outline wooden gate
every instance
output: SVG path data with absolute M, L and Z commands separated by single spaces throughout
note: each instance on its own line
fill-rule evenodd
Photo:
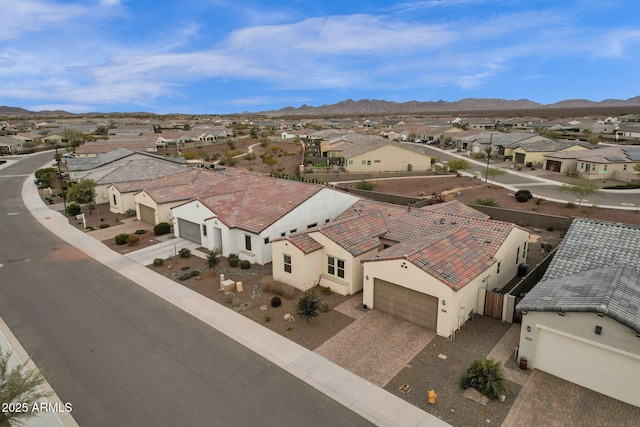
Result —
M 502 319 L 502 315 L 503 303 L 504 295 L 494 292 L 486 292 L 485 297 L 485 302 L 484 315 L 490 317 L 500 320 Z
M 522 299 L 523 298 L 516 297 L 515 299 L 514 310 L 513 319 L 513 323 L 516 323 L 521 324 L 522 320 L 522 315 L 520 311 L 516 311 L 515 308 L 520 302 Z

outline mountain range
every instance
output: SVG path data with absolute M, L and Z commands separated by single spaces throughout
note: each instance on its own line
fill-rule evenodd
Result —
M 299 107 L 287 107 L 277 110 L 265 111 L 257 113 L 242 113 L 246 114 L 280 116 L 320 116 L 381 115 L 426 114 L 483 111 L 538 110 L 602 108 L 621 107 L 640 107 L 640 95 L 626 100 L 608 99 L 597 102 L 584 99 L 576 99 L 566 100 L 551 104 L 541 104 L 527 99 L 509 100 L 497 98 L 466 98 L 452 102 L 440 100 L 423 102 L 419 101 L 398 102 L 379 100 L 362 99 L 357 101 L 350 99 L 333 104 L 318 106 L 303 105 Z M 0 116 L 7 117 L 42 116 L 64 116 L 75 114 L 60 110 L 35 112 L 16 107 L 0 106 Z M 130 113 L 131 116 L 142 114 L 147 115 L 154 115 L 150 113 Z M 101 114 L 105 113 L 88 113 L 83 115 Z

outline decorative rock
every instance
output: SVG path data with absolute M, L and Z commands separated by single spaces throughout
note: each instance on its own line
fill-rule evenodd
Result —
M 260 305 L 260 310 L 265 311 L 266 311 L 268 307 L 266 306 L 268 305 L 262 305 L 261 307 Z
M 290 321 L 290 322 L 295 320 L 295 318 L 290 314 L 288 313 L 284 315 L 283 319 L 286 321 Z
M 235 291 L 235 282 L 232 280 L 228 279 L 220 283 L 220 289 L 225 292 L 232 292 L 234 289 Z
M 236 288 L 236 292 L 238 293 L 242 293 L 243 291 L 243 285 L 241 281 L 239 281 L 235 283 Z
M 499 396 L 500 403 L 501 402 L 505 402 L 506 398 L 506 395 L 503 394 Z
M 463 394 L 463 397 L 467 399 L 471 400 L 483 406 L 486 406 L 489 401 L 489 398 L 483 395 L 479 392 L 473 388 L 470 387 L 465 390 Z

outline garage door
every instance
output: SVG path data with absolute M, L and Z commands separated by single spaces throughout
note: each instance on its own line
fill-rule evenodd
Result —
M 432 330 L 436 330 L 437 324 L 437 316 L 438 298 L 412 290 L 403 287 L 380 279 L 374 279 L 374 308 L 383 311 L 424 327 Z
M 155 214 L 155 209 L 152 208 L 148 206 L 140 204 L 139 206 L 141 219 L 144 222 L 148 223 L 152 225 L 156 225 Z
M 179 218 L 178 221 L 179 233 L 179 237 L 183 238 L 196 243 L 201 244 L 200 226 L 199 224 L 182 219 Z
M 526 154 L 522 153 L 515 153 L 515 159 L 517 164 L 524 164 L 525 162 Z
M 584 387 L 636 406 L 640 406 L 640 360 L 628 356 L 587 342 L 581 341 L 547 330 L 539 329 L 538 340 L 535 358 L 535 368 Z

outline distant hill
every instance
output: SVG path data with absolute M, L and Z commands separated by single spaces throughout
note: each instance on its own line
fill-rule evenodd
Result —
M 328 105 L 314 106 L 303 105 L 299 107 L 288 107 L 277 110 L 265 111 L 257 113 L 242 113 L 248 115 L 295 116 L 320 116 L 324 117 L 335 116 L 366 115 L 396 115 L 450 113 L 458 114 L 460 113 L 514 111 L 552 111 L 556 110 L 621 108 L 628 107 L 640 108 L 640 95 L 626 100 L 609 99 L 598 102 L 582 99 L 565 100 L 552 104 L 541 104 L 527 99 L 511 100 L 496 98 L 466 98 L 452 102 L 440 100 L 423 102 L 419 101 L 398 102 L 366 99 L 356 101 L 351 99 Z M 67 116 L 75 114 L 64 111 L 44 111 L 34 112 L 15 107 L 0 106 L 0 117 L 53 116 Z M 143 112 L 133 113 L 114 113 L 90 113 L 82 115 L 102 115 L 153 116 L 156 114 Z
M 581 99 L 567 100 L 552 104 L 541 104 L 526 99 L 512 100 L 493 98 L 466 98 L 455 102 L 443 101 L 431 101 L 427 102 L 411 101 L 402 103 L 380 100 L 371 100 L 367 99 L 356 101 L 350 99 L 334 104 L 315 107 L 304 105 L 298 108 L 288 107 L 278 110 L 274 110 L 262 113 L 272 115 L 311 115 L 320 116 L 343 115 L 355 115 L 406 114 L 466 111 L 536 110 L 576 108 L 631 107 L 640 107 L 640 96 L 625 100 L 609 99 L 599 102 Z

